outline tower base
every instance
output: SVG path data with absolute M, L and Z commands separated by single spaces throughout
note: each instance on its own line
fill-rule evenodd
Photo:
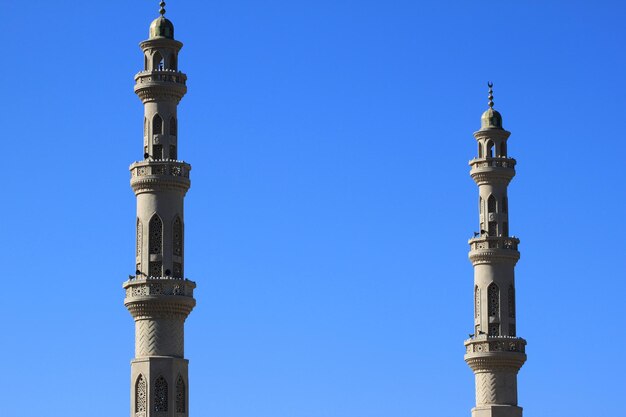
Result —
M 507 405 L 485 405 L 483 406 L 476 407 L 471 410 L 471 416 L 474 417 L 522 417 L 522 408 L 517 406 Z

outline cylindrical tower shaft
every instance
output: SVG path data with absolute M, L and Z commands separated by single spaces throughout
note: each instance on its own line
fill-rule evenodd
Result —
M 144 69 L 135 76 L 135 92 L 144 103 L 143 159 L 131 165 L 131 186 L 137 198 L 135 275 L 124 284 L 126 295 L 124 303 L 135 320 L 135 358 L 131 363 L 131 417 L 188 417 L 188 363 L 184 356 L 184 322 L 195 305 L 193 294 L 195 283 L 184 278 L 184 197 L 190 186 L 189 174 L 191 165 L 178 160 L 178 130 L 177 105 L 186 92 L 186 75 L 178 70 L 178 54 L 183 45 L 174 39 L 174 25 L 163 16 L 165 3 L 161 1 L 161 16 L 151 23 L 149 39 L 140 43 L 144 56 Z
M 519 239 L 509 236 L 509 224 L 507 187 L 514 175 L 516 160 L 507 156 L 507 142 L 510 132 L 503 129 L 501 115 L 493 109 L 492 92 L 490 83 L 489 108 L 482 116 L 481 129 L 474 134 L 478 144 L 478 157 L 470 161 L 471 175 L 479 189 L 479 230 L 469 242 L 470 248 L 469 257 L 474 266 L 474 333 L 465 343 L 466 349 L 465 360 L 475 373 L 476 393 L 476 405 L 472 410 L 472 417 L 522 417 L 522 409 L 517 402 L 517 374 L 526 359 L 525 350 L 526 341 L 516 336 L 516 320 L 514 267 L 520 256 L 518 249 Z

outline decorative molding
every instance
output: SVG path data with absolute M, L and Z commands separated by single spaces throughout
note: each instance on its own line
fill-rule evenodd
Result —
M 481 264 L 510 263 L 515 265 L 520 258 L 520 254 L 517 250 L 495 249 L 479 249 L 470 251 L 468 257 L 474 266 Z

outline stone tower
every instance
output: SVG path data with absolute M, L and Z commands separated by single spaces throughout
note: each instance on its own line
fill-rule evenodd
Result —
M 177 159 L 178 140 L 177 105 L 186 92 L 186 75 L 178 70 L 178 55 L 183 44 L 174 39 L 174 26 L 165 16 L 165 3 L 161 2 L 160 16 L 150 24 L 149 39 L 139 43 L 144 55 L 144 69 L 135 76 L 135 92 L 144 104 L 144 118 L 142 160 L 131 165 L 131 186 L 137 198 L 136 241 L 136 274 L 123 284 L 125 291 L 124 304 L 135 319 L 135 357 L 131 363 L 131 417 L 188 417 L 188 362 L 184 357 L 184 322 L 195 305 L 193 294 L 195 283 L 184 278 L 184 224 L 183 201 L 190 184 L 189 175 L 190 165 Z
M 472 410 L 472 417 L 522 417 L 522 408 L 517 405 L 517 374 L 526 359 L 525 349 L 526 341 L 516 336 L 516 322 L 514 268 L 520 256 L 518 249 L 519 239 L 509 235 L 507 187 L 514 175 L 516 160 L 507 156 L 507 142 L 510 132 L 503 129 L 501 114 L 493 109 L 493 86 L 489 82 L 489 109 L 481 116 L 481 129 L 473 134 L 478 144 L 478 157 L 470 161 L 470 175 L 479 187 L 479 230 L 469 242 L 470 246 L 469 258 L 474 266 L 474 334 L 465 342 L 466 352 L 464 359 L 475 373 L 476 405 Z

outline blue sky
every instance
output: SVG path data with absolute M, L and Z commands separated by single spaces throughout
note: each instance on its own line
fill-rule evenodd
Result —
M 179 67 L 189 75 L 189 91 L 179 107 L 179 156 L 192 164 L 192 187 L 186 199 L 186 274 L 197 283 L 197 306 L 186 325 L 186 355 L 190 360 L 190 409 L 193 416 L 246 417 L 363 417 L 468 416 L 474 401 L 473 375 L 463 360 L 463 341 L 472 330 L 472 268 L 467 258 L 467 240 L 478 226 L 477 191 L 466 164 L 476 153 L 473 134 L 487 105 L 487 79 L 495 83 L 495 102 L 511 135 L 508 153 L 519 161 L 509 193 L 510 230 L 521 239 L 517 279 L 518 334 L 528 340 L 528 361 L 519 374 L 519 399 L 528 417 L 610 417 L 623 413 L 626 333 L 624 327 L 625 255 L 624 118 L 626 83 L 626 9 L 620 1 L 476 2 L 215 0 L 168 2 L 168 13 L 183 44 Z M 133 272 L 135 200 L 129 185 L 128 165 L 142 156 L 142 105 L 133 93 L 133 75 L 143 67 L 138 41 L 146 39 L 150 21 L 157 16 L 158 1 L 1 2 L 5 29 L 2 107 L 6 176 L 2 206 L 5 278 L 0 312 L 5 319 L 0 353 L 5 359 L 5 378 L 0 379 L 4 416 L 109 417 L 129 414 L 129 362 L 133 356 L 133 321 L 123 306 L 122 282 Z

